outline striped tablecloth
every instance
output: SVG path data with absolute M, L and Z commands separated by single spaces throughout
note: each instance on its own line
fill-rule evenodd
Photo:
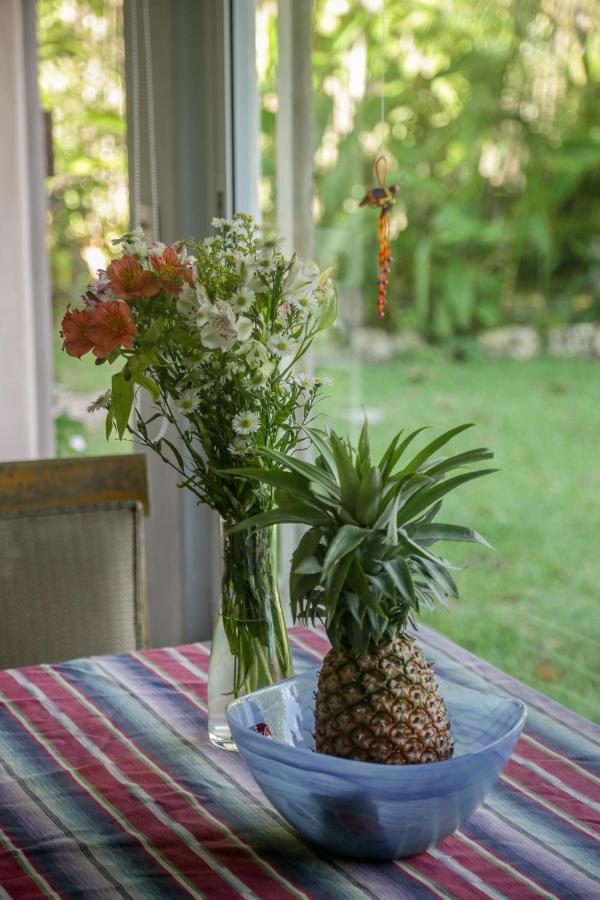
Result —
M 285 824 L 260 793 L 238 755 L 213 748 L 206 737 L 206 686 L 209 650 L 202 644 L 0 672 L 0 895 L 24 900 L 31 897 L 131 897 L 147 900 L 157 897 L 362 898 L 423 897 L 600 898 L 598 858 L 600 847 L 600 729 L 424 628 L 420 640 L 440 675 L 466 685 L 520 696 L 530 707 L 524 736 L 497 787 L 463 829 L 430 851 L 407 861 L 368 864 L 330 858 L 307 845 Z M 298 669 L 315 666 L 328 646 L 320 631 L 294 629 L 292 638 Z

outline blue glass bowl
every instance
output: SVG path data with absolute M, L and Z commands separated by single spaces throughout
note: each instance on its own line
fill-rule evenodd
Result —
M 448 707 L 455 744 L 454 757 L 446 761 L 408 766 L 390 766 L 342 759 L 314 752 L 314 696 L 318 670 L 307 672 L 252 693 L 229 704 L 227 714 L 232 737 L 259 786 L 280 814 L 310 841 L 334 853 L 364 859 L 392 859 L 412 856 L 429 848 L 460 827 L 487 795 L 509 758 L 526 720 L 526 706 L 519 700 L 476 691 L 438 678 L 440 689 Z M 255 731 L 260 722 L 268 724 L 272 738 Z

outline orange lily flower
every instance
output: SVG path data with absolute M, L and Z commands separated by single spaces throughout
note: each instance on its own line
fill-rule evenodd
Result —
M 138 260 L 131 256 L 126 256 L 111 262 L 106 271 L 109 279 L 108 288 L 121 298 L 125 300 L 132 300 L 142 297 L 149 297 L 158 293 L 161 287 L 155 273 L 143 270 Z
M 128 349 L 133 348 L 133 339 L 137 332 L 137 329 L 131 318 L 131 311 L 128 305 L 118 300 L 101 303 L 93 310 L 89 333 L 94 345 L 93 350 L 94 355 L 100 358 L 105 358 L 118 346 Z
M 193 272 L 189 264 L 182 263 L 174 246 L 167 246 L 161 255 L 154 254 L 150 253 L 150 259 L 152 267 L 157 274 L 162 288 L 178 296 L 185 280 L 188 284 L 193 284 Z
M 61 324 L 61 335 L 63 339 L 62 349 L 69 355 L 79 358 L 93 348 L 93 342 L 90 335 L 90 329 L 92 314 L 89 310 L 72 310 L 67 309 Z

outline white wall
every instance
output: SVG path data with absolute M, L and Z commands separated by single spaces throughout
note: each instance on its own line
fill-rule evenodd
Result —
M 37 92 L 37 65 L 35 39 L 35 8 L 33 0 L 1 0 L 0 10 L 0 270 L 2 274 L 0 292 L 0 460 L 32 458 L 53 455 L 53 434 L 50 405 L 51 391 L 51 319 L 50 294 L 44 245 L 45 219 L 44 164 L 41 114 Z

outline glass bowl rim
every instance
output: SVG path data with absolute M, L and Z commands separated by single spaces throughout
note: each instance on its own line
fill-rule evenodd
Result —
M 341 776 L 345 772 L 358 775 L 376 774 L 390 780 L 397 777 L 400 771 L 406 773 L 416 769 L 420 772 L 431 771 L 432 767 L 439 772 L 442 765 L 448 770 L 450 766 L 461 765 L 463 760 L 472 759 L 494 750 L 497 745 L 522 731 L 527 715 L 527 708 L 525 703 L 517 697 L 503 695 L 466 686 L 446 678 L 437 677 L 437 681 L 442 687 L 446 684 L 456 686 L 462 690 L 483 696 L 496 698 L 504 703 L 514 704 L 520 713 L 512 726 L 489 743 L 477 749 L 449 759 L 417 764 L 393 765 L 355 760 L 351 760 L 293 745 L 274 738 L 270 739 L 249 729 L 246 736 L 249 742 L 249 748 L 256 748 L 257 755 L 273 758 L 294 768 L 331 774 L 327 769 L 333 764 L 342 768 L 334 773 Z M 321 667 L 315 667 L 232 700 L 225 709 L 228 720 L 235 707 L 251 700 L 256 696 L 286 684 L 313 676 L 319 671 Z M 310 760 L 317 761 L 318 765 L 302 764 Z

